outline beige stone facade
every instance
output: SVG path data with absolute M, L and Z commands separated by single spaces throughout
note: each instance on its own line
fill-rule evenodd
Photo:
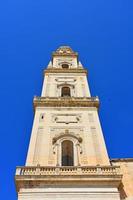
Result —
M 32 131 L 32 135 L 29 148 L 26 165 L 29 166 L 36 165 L 38 164 L 44 166 L 57 166 L 57 165 L 61 166 L 61 140 L 72 140 L 74 144 L 75 166 L 80 165 L 84 166 L 89 165 L 89 166 L 104 165 L 110 165 L 108 157 L 106 150 L 101 128 L 98 118 L 97 112 L 97 108 L 86 108 L 82 107 L 76 108 L 73 107 L 69 108 L 61 107 L 56 108 L 42 107 L 44 108 L 38 107 L 36 110 L 33 129 Z M 79 137 L 82 138 L 81 143 L 78 139 Z M 52 141 L 57 138 L 56 142 Z M 41 119 L 42 115 L 45 118 Z M 92 122 L 88 123 L 89 119 Z M 58 139 L 59 136 L 63 136 L 61 137 Z
M 128 198 L 126 199 L 130 199 L 132 200 L 133 198 L 133 159 L 112 159 L 111 162 L 113 166 L 120 166 L 121 171 L 122 175 L 123 173 L 122 182 L 119 188 L 119 189 L 121 193 L 121 198 L 123 199 Z
M 128 198 L 132 199 L 133 195 L 132 182 L 133 166 L 132 162 L 117 160 L 113 160 L 110 162 L 106 148 L 98 114 L 99 105 L 99 101 L 98 97 L 91 97 L 89 86 L 87 80 L 87 72 L 78 60 L 78 53 L 74 52 L 70 47 L 64 46 L 56 50 L 52 55 L 52 59 L 48 65 L 48 67 L 44 72 L 44 81 L 42 89 L 41 97 L 34 97 L 33 101 L 35 114 L 26 163 L 24 167 L 17 167 L 15 176 L 18 195 L 18 200 L 29 200 L 56 199 L 60 200 L 69 198 L 74 200 L 79 199 L 83 199 L 87 200 L 94 199 L 118 200 Z

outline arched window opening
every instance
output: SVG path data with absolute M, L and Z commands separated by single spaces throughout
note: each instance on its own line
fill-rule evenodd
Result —
M 73 151 L 73 142 L 68 140 L 66 140 L 62 142 L 62 166 L 73 166 L 74 164 L 74 159 L 73 156 L 74 158 Z
M 64 97 L 70 97 L 71 96 L 70 93 L 70 88 L 68 87 L 62 87 L 61 96 Z
M 68 69 L 69 67 L 69 65 L 65 63 L 63 64 L 62 65 L 63 70 L 64 69 Z

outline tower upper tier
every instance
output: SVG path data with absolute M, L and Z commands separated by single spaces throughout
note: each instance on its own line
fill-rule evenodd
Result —
M 62 46 L 57 49 L 57 50 L 52 53 L 52 59 L 48 66 L 48 68 L 59 69 L 77 69 L 75 68 L 83 69 L 83 68 L 82 64 L 78 61 L 78 53 L 73 51 L 69 46 Z
M 86 77 L 87 70 L 85 70 L 80 62 L 79 63 L 78 57 L 78 53 L 73 51 L 69 46 L 62 46 L 52 53 L 52 58 L 48 65 L 47 69 L 44 72 L 44 80 L 42 92 L 42 97 L 58 98 L 63 97 L 76 98 L 80 98 L 91 97 L 90 92 L 87 80 L 87 75 Z

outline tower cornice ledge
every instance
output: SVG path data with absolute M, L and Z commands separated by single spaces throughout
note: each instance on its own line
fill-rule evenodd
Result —
M 35 96 L 33 100 L 34 109 L 36 109 L 36 107 L 94 107 L 99 108 L 99 98 L 97 97 L 87 97 L 83 98 L 79 97 L 66 98 L 60 97 L 39 97 Z
M 83 73 L 87 74 L 87 70 L 86 69 L 78 68 L 73 69 L 75 68 L 71 69 L 67 69 L 57 68 L 59 69 L 54 68 L 50 68 L 45 70 L 44 71 L 44 75 L 48 73 Z
M 52 58 L 56 56 L 59 57 L 57 56 L 62 56 L 67 57 L 65 56 L 70 57 L 77 57 L 78 59 L 78 53 L 76 52 L 67 53 L 63 53 L 53 52 L 52 54 Z

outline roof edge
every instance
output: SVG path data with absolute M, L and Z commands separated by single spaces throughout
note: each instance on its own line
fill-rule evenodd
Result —
M 109 160 L 112 162 L 133 162 L 133 158 L 114 158 Z

